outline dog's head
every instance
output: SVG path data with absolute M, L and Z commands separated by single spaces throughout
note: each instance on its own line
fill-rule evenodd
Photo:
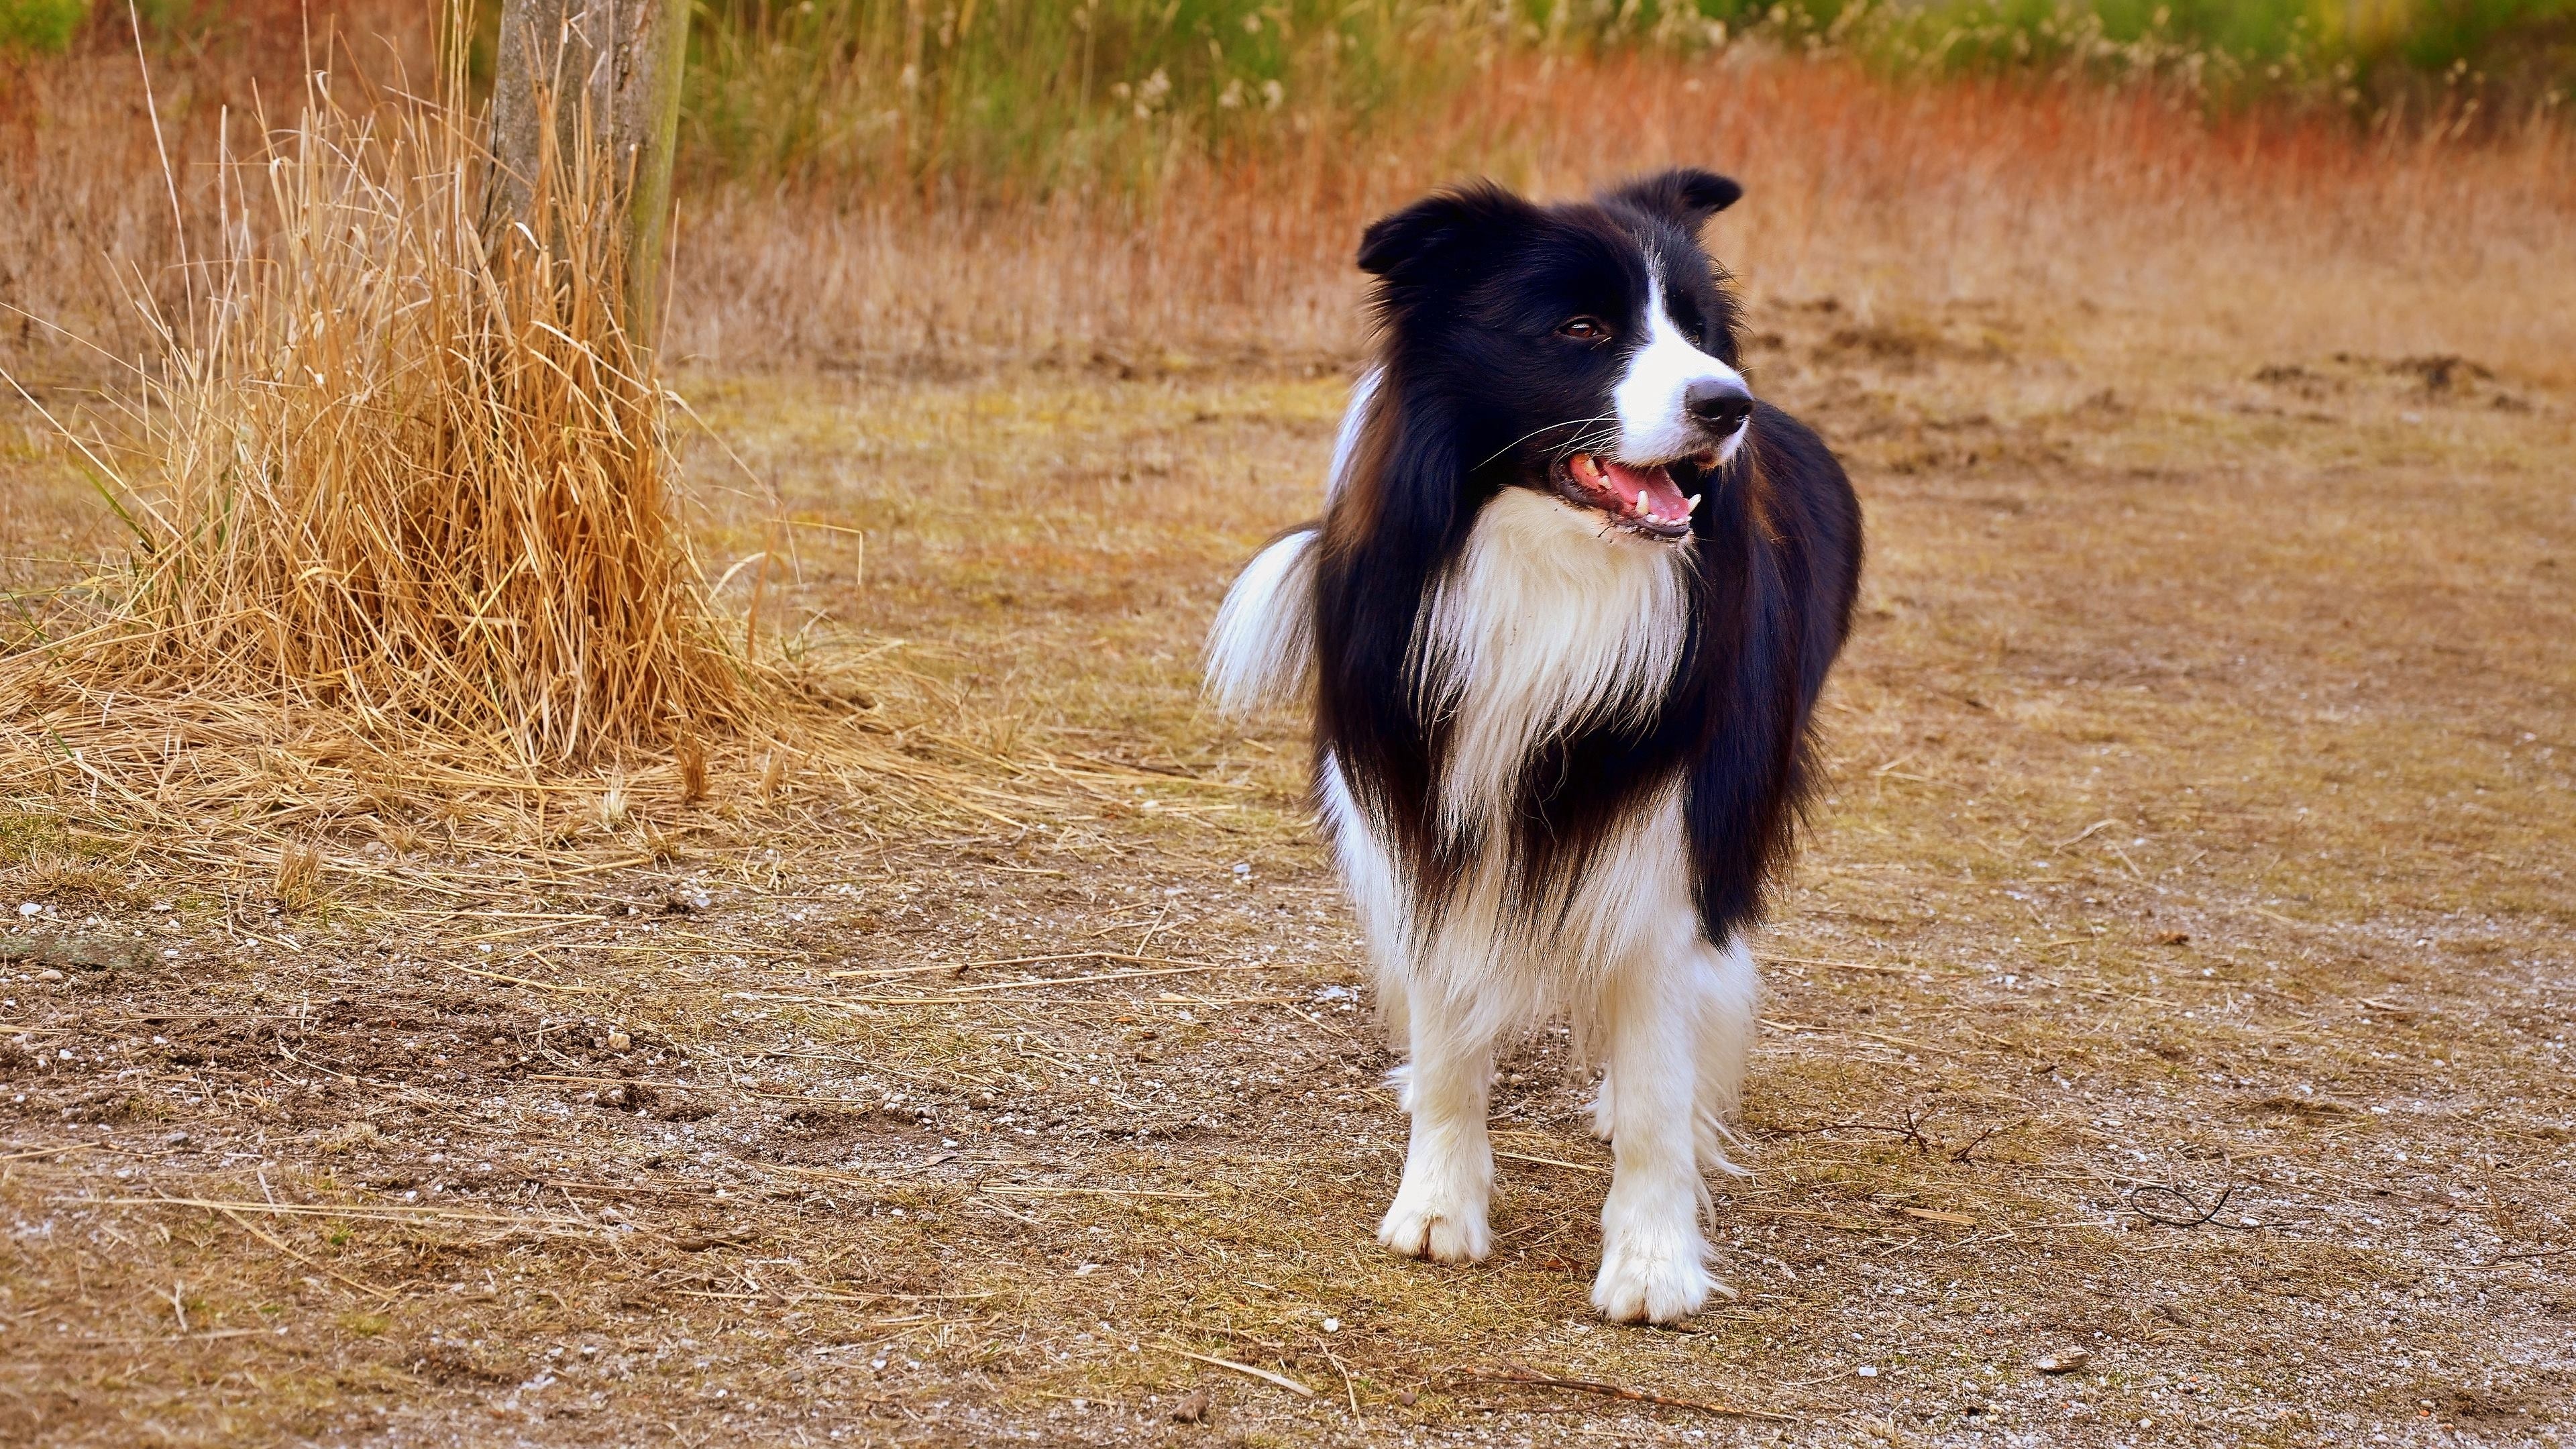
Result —
M 1601 515 L 1623 533 L 1661 540 L 1685 538 L 1706 479 L 1741 444 L 1754 405 L 1737 361 L 1734 307 L 1722 273 L 1697 241 L 1701 223 L 1742 194 L 1736 182 L 1687 168 L 1655 175 L 1586 202 L 1543 207 L 1485 183 L 1434 194 L 1368 227 L 1358 265 L 1380 279 L 1377 304 L 1402 403 L 1438 408 L 1462 453 L 1468 488 L 1533 487 Z

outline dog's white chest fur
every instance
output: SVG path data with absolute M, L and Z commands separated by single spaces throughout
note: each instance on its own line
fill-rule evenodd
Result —
M 1422 694 L 1432 712 L 1449 721 L 1451 741 L 1440 786 L 1440 823 L 1454 839 L 1486 833 L 1515 805 L 1531 753 L 1547 740 L 1585 726 L 1644 722 L 1661 703 L 1687 639 L 1689 545 L 1601 533 L 1599 520 L 1535 491 L 1512 487 L 1483 507 L 1462 554 L 1425 609 L 1415 647 Z
M 1423 989 L 1454 1001 L 1482 1033 L 1567 1010 L 1581 1032 L 1598 1012 L 1602 986 L 1623 963 L 1690 953 L 1698 934 L 1679 777 L 1637 798 L 1574 874 L 1539 887 L 1516 869 L 1517 820 L 1532 785 L 1533 751 L 1584 725 L 1646 720 L 1661 706 L 1686 641 L 1690 555 L 1686 546 L 1623 536 L 1600 537 L 1598 521 L 1531 490 L 1509 489 L 1483 508 L 1461 555 L 1427 600 L 1414 644 L 1418 685 L 1428 708 L 1446 720 L 1449 735 L 1436 788 L 1437 828 L 1466 850 L 1464 869 L 1426 917 L 1410 861 L 1385 826 L 1357 806 L 1354 790 L 1330 756 L 1320 785 L 1344 877 L 1376 953 L 1390 1002 Z
M 1719 949 L 1700 933 L 1679 775 L 1637 799 L 1578 869 L 1536 901 L 1512 858 L 1536 749 L 1585 725 L 1646 722 L 1667 696 L 1689 635 L 1691 545 L 1600 533 L 1599 521 L 1531 490 L 1513 488 L 1485 506 L 1456 565 L 1434 588 L 1414 641 L 1418 688 L 1450 731 L 1438 787 L 1439 827 L 1471 850 L 1464 871 L 1429 919 L 1418 918 L 1405 855 L 1355 804 L 1349 783 L 1328 756 L 1321 789 L 1343 874 L 1377 959 L 1380 999 L 1413 1058 L 1396 1076 L 1414 1123 L 1403 1183 L 1380 1228 L 1379 1239 L 1400 1251 L 1456 1260 L 1486 1256 L 1492 1173 L 1484 1121 L 1492 1045 L 1516 1028 L 1561 1011 L 1571 1019 L 1577 1053 L 1602 1052 L 1607 1069 L 1595 1121 L 1615 1142 L 1620 1166 L 1604 1210 L 1604 1259 L 1592 1298 L 1612 1318 L 1670 1320 L 1696 1308 L 1712 1290 L 1696 1216 L 1708 1200 L 1701 1167 L 1727 1168 L 1721 1121 L 1732 1108 L 1755 1013 L 1755 974 L 1739 942 Z

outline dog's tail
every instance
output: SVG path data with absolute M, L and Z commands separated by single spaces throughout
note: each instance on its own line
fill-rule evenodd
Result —
M 1281 535 L 1259 553 L 1232 585 L 1211 629 L 1204 660 L 1204 689 L 1221 710 L 1242 715 L 1265 704 L 1289 702 L 1305 693 L 1313 668 L 1313 599 L 1317 526 L 1306 525 Z

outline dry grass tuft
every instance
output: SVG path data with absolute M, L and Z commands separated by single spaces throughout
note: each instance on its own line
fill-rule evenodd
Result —
M 680 805 L 708 801 L 708 742 L 768 736 L 787 724 L 769 670 L 719 636 L 679 515 L 670 403 L 647 345 L 620 326 L 615 184 L 576 148 L 542 158 L 525 222 L 487 221 L 488 158 L 458 60 L 430 97 L 313 75 L 294 120 L 241 153 L 215 147 L 211 204 L 197 196 L 204 170 L 166 175 L 180 270 L 156 280 L 136 266 L 125 291 L 149 338 L 100 413 L 77 413 L 39 383 L 17 391 L 69 447 L 118 522 L 123 558 L 38 595 L 0 669 L 0 751 L 53 815 L 123 847 L 249 840 L 286 902 L 314 829 L 358 818 L 396 855 L 422 848 L 424 815 L 487 841 L 545 835 L 548 780 L 658 766 L 680 742 Z M 615 804 L 595 813 L 604 835 L 628 823 Z
M 18 877 L 20 886 L 31 897 L 56 901 L 117 906 L 133 904 L 134 898 L 120 872 L 98 861 L 48 851 L 31 857 Z
M 709 796 L 709 784 L 706 754 L 703 744 L 693 736 L 682 736 L 676 750 L 676 765 L 679 777 L 681 802 L 684 806 L 700 804 Z
M 228 183 L 218 240 L 184 319 L 154 322 L 164 350 L 143 372 L 130 438 L 78 440 L 133 533 L 130 567 L 79 596 L 82 632 L 13 662 L 0 684 L 17 701 L 65 679 L 112 680 L 121 692 L 162 700 L 237 699 L 344 718 L 374 741 L 459 742 L 525 770 L 666 741 L 683 729 L 733 730 L 757 713 L 750 678 L 708 626 L 668 499 L 667 403 L 646 349 L 619 326 L 610 180 L 575 157 L 547 156 L 529 221 L 489 235 L 481 219 L 488 167 L 461 99 L 461 75 L 442 101 L 401 98 L 349 109 L 316 80 L 295 123 L 251 156 L 219 160 Z
M 312 846 L 299 844 L 286 846 L 281 852 L 272 889 L 273 899 L 288 912 L 299 912 L 310 908 L 319 898 L 321 856 Z
M 361 117 L 317 88 L 298 122 L 263 153 L 225 164 L 246 194 L 240 215 L 228 210 L 208 293 L 188 327 L 161 327 L 166 348 L 136 419 L 145 469 L 112 469 L 100 445 L 85 449 L 116 486 L 134 536 L 134 564 L 77 650 L 54 650 L 54 669 L 87 662 L 144 694 L 223 694 L 349 714 L 371 735 L 429 735 L 490 742 L 516 763 L 558 763 L 671 736 L 678 724 L 733 728 L 753 712 L 744 673 L 705 625 L 666 499 L 667 409 L 647 352 L 618 326 L 608 178 L 556 156 L 537 178 L 532 224 L 488 238 L 479 222 L 487 166 L 457 103 L 397 102 Z

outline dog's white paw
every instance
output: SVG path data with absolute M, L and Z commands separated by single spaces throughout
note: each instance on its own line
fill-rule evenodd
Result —
M 1378 1228 L 1378 1241 L 1398 1254 L 1450 1263 L 1481 1262 L 1491 1251 L 1491 1237 L 1485 1204 L 1462 1193 L 1401 1191 Z
M 1696 1234 L 1684 1237 L 1638 1234 L 1606 1246 L 1603 1263 L 1592 1289 L 1591 1300 L 1604 1317 L 1615 1322 L 1673 1323 L 1697 1313 L 1720 1286 L 1705 1266 L 1705 1249 Z

